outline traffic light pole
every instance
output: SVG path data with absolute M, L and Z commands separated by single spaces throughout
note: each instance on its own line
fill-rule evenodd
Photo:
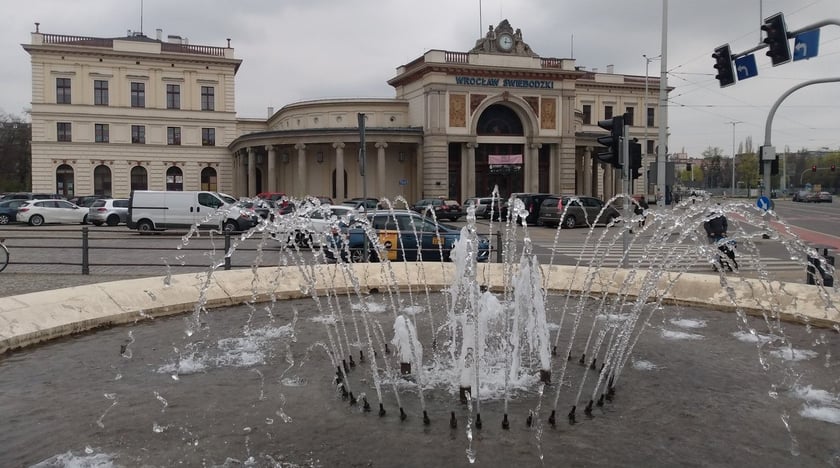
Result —
M 840 82 L 840 76 L 833 78 L 827 78 L 811 80 L 801 83 L 791 88 L 780 96 L 771 108 L 768 115 L 765 126 L 765 133 L 764 144 L 762 148 L 762 163 L 764 166 L 764 174 L 763 185 L 769 197 L 771 191 L 771 168 L 772 160 L 775 159 L 775 151 L 771 143 L 771 132 L 773 119 L 778 108 L 784 100 L 794 92 L 802 88 L 812 85 L 825 83 Z
M 622 169 L 623 191 L 625 195 L 623 202 L 623 213 L 622 217 L 627 220 L 631 219 L 630 202 L 630 188 L 632 185 L 632 173 L 630 161 L 629 145 L 630 141 L 629 135 L 630 129 L 629 125 L 624 125 L 620 145 L 620 161 Z M 629 248 L 629 236 L 628 229 L 625 229 L 623 235 L 623 249 L 625 253 L 622 262 L 622 266 L 626 266 L 625 264 L 629 256 L 626 254 Z

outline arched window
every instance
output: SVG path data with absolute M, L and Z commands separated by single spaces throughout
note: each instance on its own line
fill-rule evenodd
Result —
M 517 114 L 510 108 L 504 105 L 495 104 L 488 107 L 480 116 L 477 126 L 477 135 L 487 135 L 520 136 L 524 134 L 522 123 Z
M 167 169 L 166 176 L 166 191 L 183 191 L 183 174 L 181 169 L 176 166 L 172 166 Z
M 62 165 L 58 166 L 56 170 L 56 193 L 66 198 L 70 198 L 74 196 L 74 171 L 72 167 L 63 163 Z
M 94 195 L 112 196 L 112 181 L 110 168 L 104 165 L 99 165 L 94 170 Z
M 131 180 L 131 190 L 148 190 L 148 176 L 147 171 L 144 167 L 140 166 L 134 166 L 131 170 L 130 176 Z
M 208 191 L 218 191 L 217 180 L 217 175 L 216 170 L 210 167 L 207 167 L 201 170 L 201 190 Z

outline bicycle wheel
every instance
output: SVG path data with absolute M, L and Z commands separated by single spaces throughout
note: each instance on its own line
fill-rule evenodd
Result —
M 0 243 L 0 273 L 7 267 L 9 260 L 9 253 L 8 249 L 4 244 Z

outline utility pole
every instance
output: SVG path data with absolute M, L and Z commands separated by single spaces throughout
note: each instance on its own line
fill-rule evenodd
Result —
M 668 106 L 667 97 L 667 27 L 668 17 L 667 10 L 668 0 L 662 0 L 662 21 L 661 56 L 659 106 L 660 111 L 659 134 L 659 141 L 657 159 L 657 184 L 659 193 L 662 197 L 663 203 L 667 201 L 666 192 L 666 166 L 667 144 L 667 128 L 668 124 L 667 111 Z
M 731 196 L 734 197 L 735 195 L 735 125 L 744 122 L 738 121 L 731 121 L 725 123 L 732 125 L 732 158 L 731 191 L 732 191 Z M 749 194 L 746 195 L 749 196 Z
M 644 126 L 643 153 L 646 157 L 646 161 L 648 154 L 647 148 L 648 134 L 648 98 L 649 68 L 650 62 L 661 58 L 661 54 L 655 57 L 649 57 L 643 53 L 643 57 L 646 62 L 644 102 L 643 105 L 643 116 L 645 124 Z M 649 177 L 646 176 L 644 180 L 645 184 L 644 191 L 643 193 L 648 194 L 649 186 L 650 184 Z M 647 167 L 644 163 L 642 167 Z

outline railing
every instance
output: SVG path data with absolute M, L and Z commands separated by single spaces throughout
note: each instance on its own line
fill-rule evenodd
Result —
M 445 51 L 445 61 L 448 63 L 454 63 L 469 64 L 469 53 L 463 52 L 459 52 Z
M 161 52 L 195 54 L 208 55 L 218 57 L 225 57 L 225 48 L 215 46 L 195 45 L 187 44 L 167 43 L 165 42 L 161 44 Z
M 562 59 L 554 58 L 541 58 L 540 60 L 542 68 L 562 68 Z
M 127 231 L 123 233 L 94 229 L 85 226 L 78 230 L 43 227 L 36 229 L 45 235 L 39 235 L 31 230 L 9 230 L 2 233 L 9 252 L 9 268 L 0 277 L 16 272 L 24 273 L 43 272 L 59 274 L 148 274 L 161 275 L 176 269 L 196 271 L 206 271 L 221 262 L 224 270 L 239 268 L 251 268 L 258 261 L 261 266 L 277 266 L 277 256 L 266 255 L 260 258 L 261 252 L 285 250 L 293 251 L 297 247 L 276 241 L 276 246 L 261 244 L 262 238 L 255 237 L 248 242 L 239 242 L 231 253 L 227 255 L 240 233 L 236 232 L 217 233 L 203 232 L 186 243 L 158 242 L 152 247 L 143 244 L 160 240 L 162 236 L 174 240 L 186 233 L 168 231 L 147 235 L 142 235 L 133 231 Z M 491 262 L 495 253 L 496 261 L 502 262 L 502 233 L 492 234 L 488 255 Z M 172 255 L 150 256 L 150 252 L 171 252 Z M 36 270 L 15 268 L 16 266 L 32 266 Z M 208 252 L 216 252 L 215 256 L 208 262 Z M 303 248 L 298 251 L 302 253 L 309 249 Z
M 76 45 L 98 47 L 113 47 L 113 39 L 78 36 L 51 34 L 43 34 L 43 39 L 45 44 L 53 44 Z

